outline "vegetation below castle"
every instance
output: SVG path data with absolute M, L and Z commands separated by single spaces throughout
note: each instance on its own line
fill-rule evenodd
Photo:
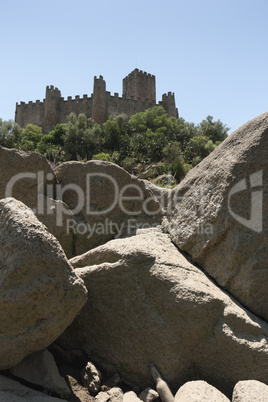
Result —
M 12 121 L 4 121 L 0 119 L 0 145 L 9 148 L 15 148 L 26 151 L 36 151 L 45 155 L 50 162 L 54 165 L 71 160 L 84 160 L 99 159 L 113 162 L 121 166 L 131 173 L 139 174 L 147 169 L 147 180 L 165 173 L 171 173 L 178 183 L 190 169 L 196 165 L 227 137 L 228 128 L 219 120 L 213 122 L 213 117 L 209 116 L 199 124 L 190 123 L 181 118 L 168 117 L 166 111 L 159 105 L 145 111 L 132 116 L 129 120 L 123 115 L 111 117 L 107 122 L 101 125 L 95 123 L 91 118 L 87 119 L 83 113 L 77 116 L 72 112 L 68 117 L 68 122 L 64 124 L 58 124 L 51 132 L 43 134 L 39 126 L 28 124 L 24 130 Z

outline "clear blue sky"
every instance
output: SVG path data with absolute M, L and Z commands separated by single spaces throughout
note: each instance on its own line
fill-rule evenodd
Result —
M 46 85 L 58 86 L 63 97 L 93 93 L 93 76 L 103 75 L 109 91 L 122 93 L 122 79 L 136 67 L 156 75 L 157 101 L 161 100 L 161 94 L 170 91 L 174 92 L 180 116 L 186 120 L 197 124 L 209 114 L 225 123 L 232 131 L 248 120 L 268 110 L 268 0 L 137 0 L 133 1 L 127 0 L 48 0 L 44 1 L 30 0 L 2 0 L 0 7 L 1 18 L 0 31 L 1 50 L 0 73 L 0 117 L 5 120 L 14 119 L 16 101 L 30 101 L 44 98 Z

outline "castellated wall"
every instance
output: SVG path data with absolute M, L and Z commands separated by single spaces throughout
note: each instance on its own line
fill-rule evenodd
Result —
M 150 102 L 147 98 L 144 102 L 140 97 L 136 99 L 132 95 L 128 100 L 124 95 L 123 97 L 119 97 L 118 93 L 115 93 L 112 97 L 108 91 L 107 95 L 109 99 L 108 117 L 111 115 L 125 114 L 129 117 L 137 113 L 142 112 L 151 107 L 156 106 L 155 102 Z
M 30 123 L 41 126 L 44 132 L 48 132 L 58 124 L 67 122 L 67 116 L 72 112 L 76 114 L 84 113 L 88 118 L 92 117 L 96 123 L 103 124 L 112 115 L 124 114 L 130 117 L 138 112 L 142 112 L 151 107 L 156 106 L 155 93 L 155 76 L 136 69 L 123 79 L 123 96 L 119 97 L 118 93 L 112 94 L 106 91 L 106 83 L 102 76 L 98 78 L 94 76 L 94 89 L 91 95 L 76 96 L 73 98 L 69 96 L 66 101 L 62 96 L 60 90 L 51 86 L 46 86 L 46 98 L 42 101 L 38 100 L 34 102 L 16 104 L 15 121 L 23 128 Z M 178 111 L 175 104 L 175 98 L 173 93 L 170 92 L 162 96 L 162 101 L 158 104 L 163 106 L 167 112 L 169 116 L 178 117 Z
M 28 102 L 30 103 L 21 102 L 20 104 L 16 103 L 16 107 L 15 122 L 17 122 L 21 127 L 25 127 L 27 124 L 32 123 L 32 124 L 42 126 L 41 122 L 43 122 L 44 116 L 45 107 L 44 105 L 44 101 L 37 100 L 36 102 Z
M 66 123 L 67 121 L 67 116 L 71 113 L 73 112 L 77 115 L 81 113 L 85 114 L 87 117 L 91 117 L 92 111 L 92 98 L 87 95 L 83 95 L 82 99 L 78 94 L 74 99 L 70 95 L 65 101 L 63 97 L 60 100 L 60 122 L 62 123 Z
M 168 115 L 173 117 L 176 118 L 180 117 L 179 116 L 177 107 L 176 109 L 175 97 L 174 93 L 170 92 L 166 93 L 168 94 L 163 94 L 162 97 L 162 101 L 159 102 L 159 105 L 163 106 L 163 107 L 166 111 Z

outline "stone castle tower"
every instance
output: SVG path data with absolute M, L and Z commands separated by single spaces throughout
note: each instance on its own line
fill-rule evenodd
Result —
M 123 94 L 126 98 L 130 98 L 132 95 L 137 101 L 140 97 L 143 102 L 147 99 L 151 102 L 156 103 L 156 93 L 155 76 L 136 69 L 123 79 Z
M 106 121 L 107 120 L 108 106 L 108 101 L 106 93 L 106 83 L 101 75 L 99 78 L 95 77 L 94 78 L 93 103 L 92 101 L 92 117 L 94 121 L 98 123 L 102 123 Z
M 22 101 L 20 104 L 16 103 L 15 122 L 24 127 L 30 123 L 40 126 L 46 132 L 54 128 L 56 124 L 67 122 L 67 117 L 72 111 L 76 114 L 84 113 L 88 118 L 92 117 L 95 122 L 101 124 L 108 120 L 110 115 L 124 114 L 130 117 L 138 112 L 142 112 L 149 108 L 157 105 L 156 100 L 156 91 L 155 76 L 136 69 L 123 79 L 123 86 L 122 97 L 119 97 L 118 93 L 112 94 L 106 91 L 106 83 L 102 76 L 94 77 L 94 87 L 92 96 L 85 95 L 81 98 L 76 95 L 74 99 L 69 96 L 66 101 L 62 96 L 59 89 L 52 86 L 46 86 L 46 96 L 43 102 L 39 101 L 26 103 Z M 169 116 L 178 117 L 178 111 L 176 107 L 174 93 L 169 92 L 162 95 L 162 100 L 157 104 L 163 106 Z
M 44 127 L 47 128 L 54 126 L 60 122 L 59 120 L 60 110 L 60 104 L 61 92 L 57 89 L 52 86 L 48 87 L 47 85 L 46 90 L 46 98 L 44 110 Z

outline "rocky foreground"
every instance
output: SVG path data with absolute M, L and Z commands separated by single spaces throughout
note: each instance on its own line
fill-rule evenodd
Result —
M 52 170 L 45 158 L 38 154 L 0 148 L 0 296 L 1 318 L 0 345 L 0 401 L 64 401 L 131 402 L 160 400 L 164 402 L 232 401 L 241 402 L 268 401 L 268 112 L 245 124 L 237 130 L 186 176 L 174 190 L 162 189 L 130 175 L 121 168 L 108 162 L 67 162 Z

